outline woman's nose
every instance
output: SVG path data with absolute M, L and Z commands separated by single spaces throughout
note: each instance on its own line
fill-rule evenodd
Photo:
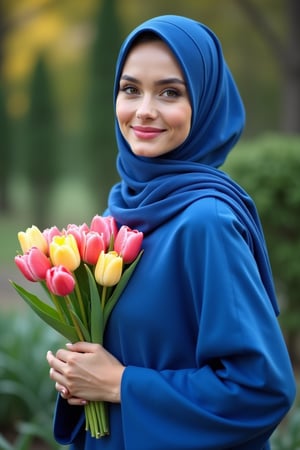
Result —
M 156 117 L 157 115 L 157 110 L 154 103 L 153 99 L 149 96 L 144 96 L 141 100 L 137 108 L 136 113 L 136 117 L 143 120 L 151 118 L 152 119 Z

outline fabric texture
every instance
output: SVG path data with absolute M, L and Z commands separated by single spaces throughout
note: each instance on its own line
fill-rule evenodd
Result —
M 295 383 L 287 351 L 277 320 L 278 308 L 263 233 L 254 203 L 244 190 L 218 169 L 239 138 L 244 126 L 245 117 L 242 101 L 223 56 L 219 41 L 207 27 L 190 19 L 169 15 L 148 20 L 133 31 L 122 46 L 117 64 L 114 95 L 116 99 L 120 74 L 127 54 L 136 37 L 145 31 L 152 31 L 160 36 L 175 53 L 186 79 L 193 113 L 190 134 L 182 145 L 162 157 L 148 158 L 133 156 L 116 123 L 116 135 L 119 152 L 117 165 L 122 181 L 112 188 L 106 213 L 114 216 L 119 223 L 144 231 L 144 254 L 134 274 L 109 319 L 103 345 L 126 366 L 121 385 L 121 405 L 110 405 L 111 436 L 96 440 L 82 434 L 82 411 L 59 398 L 55 415 L 54 431 L 56 439 L 63 444 L 72 443 L 72 450 L 219 450 L 223 449 L 246 450 L 269 450 L 269 436 L 289 409 L 295 395 Z
M 244 127 L 245 117 L 243 103 L 223 56 L 219 40 L 207 27 L 191 19 L 175 16 L 162 16 L 148 21 L 132 32 L 122 46 L 117 64 L 114 96 L 116 101 L 119 81 L 123 65 L 132 43 L 144 31 L 153 31 L 164 40 L 176 55 L 185 76 L 193 112 L 190 135 L 181 146 L 163 157 L 149 158 L 135 156 L 124 139 L 116 122 L 116 132 L 119 152 L 118 159 L 118 168 L 122 181 L 112 189 L 109 200 L 109 210 L 119 223 L 126 223 L 130 226 L 138 228 L 145 233 L 151 232 L 180 212 L 197 199 L 211 193 L 228 202 L 248 225 L 252 239 L 253 250 L 257 256 L 257 262 L 274 308 L 278 312 L 274 291 L 272 285 L 269 263 L 261 228 L 254 204 L 247 194 L 227 176 L 214 168 L 220 166 L 238 139 Z

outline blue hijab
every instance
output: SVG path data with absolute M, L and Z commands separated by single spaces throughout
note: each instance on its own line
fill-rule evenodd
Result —
M 270 266 L 260 222 L 254 203 L 243 189 L 217 168 L 223 164 L 228 154 L 238 140 L 243 130 L 245 122 L 245 114 L 243 104 L 232 76 L 224 58 L 220 42 L 213 32 L 204 25 L 191 19 L 173 15 L 165 15 L 148 20 L 132 31 L 122 45 L 117 62 L 114 91 L 114 104 L 118 93 L 120 76 L 127 56 L 136 38 L 146 32 L 152 32 L 159 36 L 172 50 L 182 70 L 186 82 L 192 109 L 191 129 L 187 138 L 179 147 L 164 155 L 153 158 L 140 157 L 133 154 L 128 144 L 123 137 L 116 120 L 116 136 L 118 148 L 117 168 L 122 181 L 115 185 L 110 192 L 108 205 L 110 214 L 114 216 L 118 222 L 140 230 L 146 235 L 182 211 L 190 204 L 205 196 L 216 197 L 228 203 L 248 230 L 251 237 L 249 244 L 256 260 L 264 284 L 276 313 L 278 309 L 273 284 Z

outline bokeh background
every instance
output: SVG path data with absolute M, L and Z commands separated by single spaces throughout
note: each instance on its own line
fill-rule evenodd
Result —
M 230 156 L 224 167 L 255 199 L 263 222 L 282 313 L 280 319 L 297 377 L 299 361 L 300 291 L 300 98 L 300 0 L 150 0 L 0 0 L 0 291 L 0 449 L 58 449 L 51 437 L 51 417 L 55 397 L 45 361 L 45 350 L 61 345 L 60 338 L 47 329 L 28 309 L 10 286 L 9 280 L 22 281 L 13 261 L 18 249 L 17 232 L 35 224 L 41 229 L 54 225 L 61 227 L 71 223 L 89 223 L 93 215 L 103 213 L 109 188 L 119 179 L 115 167 L 114 116 L 112 106 L 112 90 L 116 57 L 122 40 L 133 27 L 153 16 L 163 14 L 186 15 L 203 22 L 213 29 L 222 42 L 224 54 L 238 84 L 247 112 L 247 124 L 242 139 Z M 300 449 L 300 415 L 297 403 L 273 440 L 273 449 Z

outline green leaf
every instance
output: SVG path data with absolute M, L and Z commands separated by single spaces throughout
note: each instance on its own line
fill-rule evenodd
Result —
M 73 326 L 67 324 L 61 321 L 57 312 L 57 311 L 46 303 L 42 301 L 36 296 L 15 283 L 11 282 L 12 286 L 14 287 L 17 292 L 40 318 L 54 329 L 63 336 L 72 342 L 76 342 L 78 340 L 77 335 Z
M 84 299 L 88 299 L 89 297 L 89 288 L 88 277 L 86 271 L 86 267 L 85 269 L 86 264 L 82 263 L 81 263 L 79 267 L 75 270 L 74 274 L 78 284 L 80 286 L 80 290 Z
M 86 264 L 86 270 L 88 275 L 89 283 L 90 294 L 91 310 L 91 331 L 90 329 L 91 337 L 91 342 L 102 344 L 103 342 L 103 335 L 104 331 L 103 322 L 103 313 L 102 309 L 98 290 L 96 282 L 92 273 L 88 266 Z
M 80 311 L 78 302 L 77 297 L 75 291 L 74 291 L 67 295 L 70 299 L 73 307 L 73 311 L 78 315 L 80 314 Z M 66 306 L 64 306 L 64 310 L 66 310 L 67 315 L 70 315 L 70 311 L 68 306 L 66 303 L 62 303 Z
M 73 318 L 73 320 L 75 320 L 82 334 L 84 339 L 86 342 L 90 342 L 91 341 L 91 337 L 89 332 L 88 330 L 83 323 L 81 319 L 74 309 L 74 308 L 70 310 L 70 313 Z M 77 338 L 79 337 L 78 335 Z
M 105 305 L 104 312 L 104 330 L 109 317 L 112 311 L 120 296 L 125 288 L 137 265 L 143 253 L 143 249 L 137 257 L 134 262 L 129 265 L 129 266 L 124 272 L 119 282 L 116 286 L 111 296 L 107 301 Z
M 71 319 L 68 308 L 65 301 L 64 297 L 60 296 L 53 296 L 57 298 L 57 302 L 59 302 L 59 307 L 60 305 L 61 312 L 64 316 L 64 320 L 66 324 L 71 324 Z M 55 308 L 56 306 L 54 300 L 51 298 L 51 300 L 54 304 Z M 49 296 L 51 297 L 51 295 Z
M 23 401 L 23 403 L 27 405 L 31 413 L 34 414 L 38 408 L 39 404 L 38 398 L 33 398 L 33 392 L 21 382 L 21 380 L 17 381 L 8 379 L 0 379 L 0 393 L 2 398 L 4 394 L 5 395 L 12 395 Z
M 82 300 L 82 305 L 84 308 L 85 312 L 85 316 L 89 317 L 89 286 L 88 277 L 85 268 L 85 264 L 81 263 L 79 267 L 75 270 L 74 274 L 77 285 L 79 289 Z M 76 310 L 80 316 L 82 315 L 80 310 L 81 306 L 80 307 L 79 302 L 76 306 Z M 79 298 L 77 296 L 76 291 L 74 291 L 74 299 L 78 299 L 76 300 L 79 301 Z

